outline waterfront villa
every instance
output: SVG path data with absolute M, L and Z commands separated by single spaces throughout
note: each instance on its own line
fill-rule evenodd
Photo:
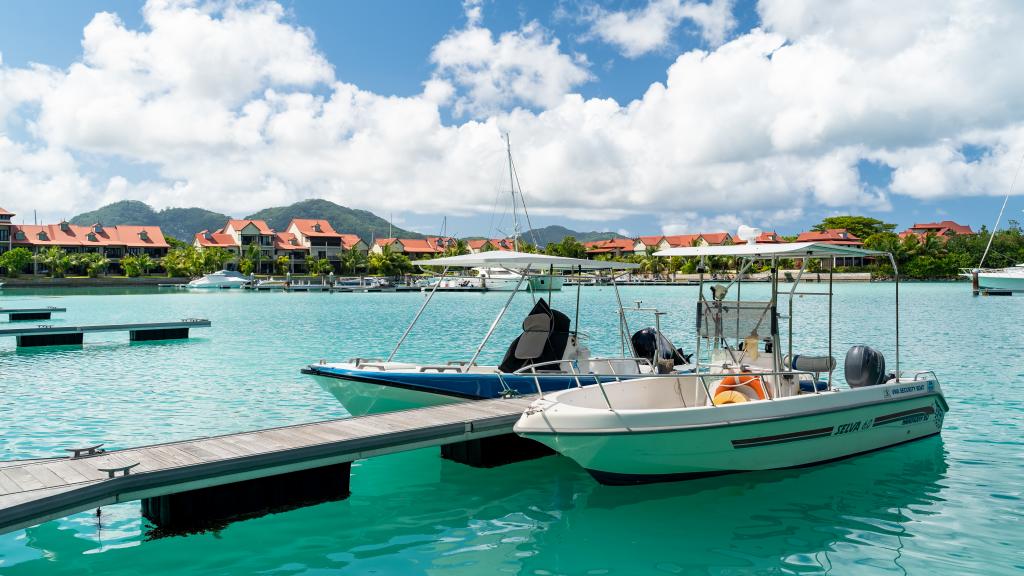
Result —
M 305 272 L 307 255 L 319 259 L 327 259 L 339 272 L 344 251 L 354 248 L 366 254 L 367 250 L 366 244 L 356 235 L 336 232 L 328 221 L 319 219 L 293 219 L 284 232 L 273 231 L 264 220 L 229 220 L 221 230 L 211 232 L 206 230 L 196 234 L 193 244 L 196 248 L 220 247 L 234 254 L 234 260 L 226 265 L 230 269 L 236 269 L 240 258 L 245 257 L 251 244 L 258 246 L 260 257 L 256 272 L 262 275 L 275 272 L 276 259 L 281 256 L 287 256 L 289 272 Z
M 974 233 L 970 226 L 962 225 L 950 220 L 945 220 L 940 222 L 915 224 L 911 227 L 899 234 L 900 239 L 905 238 L 910 235 L 914 235 L 920 240 L 928 234 L 933 233 L 944 240 L 950 237 L 958 235 L 973 235 Z
M 88 226 L 73 225 L 65 221 L 55 224 L 33 225 L 10 223 L 14 214 L 0 208 L 0 253 L 18 247 L 24 247 L 36 255 L 51 247 L 57 247 L 70 254 L 97 253 L 108 259 L 110 269 L 120 271 L 122 257 L 145 254 L 157 262 L 166 254 L 169 247 L 160 228 L 156 226 L 134 226 L 130 225 L 108 226 L 98 223 Z M 32 273 L 40 273 L 39 262 L 33 262 Z
M 634 240 L 626 238 L 615 238 L 611 239 L 585 242 L 583 243 L 586 248 L 586 252 L 589 257 L 604 255 L 609 255 L 615 257 L 620 257 L 624 255 L 630 255 L 633 253 L 635 244 Z
M 861 248 L 863 247 L 863 241 L 857 236 L 845 229 L 829 229 L 822 231 L 813 231 L 801 232 L 797 238 L 796 242 L 813 242 Z M 863 265 L 865 259 L 861 257 L 836 257 L 831 260 L 833 266 L 858 266 Z M 828 260 L 823 260 L 822 264 L 828 264 Z

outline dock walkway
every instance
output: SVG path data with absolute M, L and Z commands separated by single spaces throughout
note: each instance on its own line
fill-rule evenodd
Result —
M 39 325 L 32 327 L 4 328 L 0 330 L 0 337 L 13 336 L 17 338 L 17 347 L 79 344 L 83 343 L 83 334 L 93 332 L 130 332 L 130 341 L 142 341 L 187 338 L 191 328 L 211 327 L 211 321 L 204 319 L 186 319 L 181 321 L 169 322 L 67 326 Z
M 33 308 L 0 308 L 0 315 L 8 315 L 10 321 L 37 320 L 50 319 L 52 313 L 62 312 L 66 312 L 66 308 L 60 307 L 37 307 Z
M 0 534 L 113 503 L 143 500 L 143 511 L 147 510 L 147 500 L 169 495 L 247 481 L 337 465 L 368 457 L 511 434 L 513 425 L 533 398 L 529 397 L 475 401 L 174 442 L 106 452 L 90 456 L 0 462 Z M 55 447 L 55 451 L 72 447 Z

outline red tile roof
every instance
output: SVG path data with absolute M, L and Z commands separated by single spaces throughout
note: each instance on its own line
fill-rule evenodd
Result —
M 660 243 L 664 236 L 640 236 L 637 240 L 647 246 L 651 247 L 655 246 Z
M 373 241 L 376 246 L 387 246 L 393 244 L 399 240 L 396 238 L 378 238 Z
M 767 244 L 782 243 L 782 238 L 774 231 L 769 232 L 762 232 L 756 239 L 756 243 L 763 244 Z
M 276 250 L 295 251 L 308 251 L 308 248 L 301 243 L 295 234 L 288 232 L 276 232 L 274 240 L 274 247 Z
M 215 246 L 228 248 L 230 247 L 239 247 L 233 236 L 223 233 L 219 231 L 215 232 L 203 231 L 196 234 L 195 237 L 201 247 L 210 247 Z
M 245 227 L 250 224 L 252 224 L 258 229 L 260 234 L 270 235 L 274 233 L 272 229 L 262 220 L 240 220 L 233 219 L 229 220 L 225 229 L 229 226 L 233 228 L 237 231 L 241 231 Z
M 830 229 L 823 231 L 813 231 L 801 232 L 796 240 L 799 242 L 817 242 L 829 244 L 856 246 L 862 246 L 863 242 L 858 237 L 844 229 Z
M 627 251 L 632 252 L 634 244 L 633 240 L 625 238 L 616 238 L 597 241 L 592 241 L 583 243 L 587 249 L 587 253 L 597 253 L 620 252 Z
M 732 241 L 731 235 L 727 232 L 718 232 L 714 233 L 703 233 L 699 236 L 710 245 L 722 245 Z
M 103 246 L 116 247 L 136 247 L 165 248 L 169 247 L 159 227 L 153 226 L 102 226 L 98 225 L 88 226 L 73 225 L 65 222 L 59 224 L 37 225 L 13 225 L 12 230 L 12 243 L 38 246 L 97 247 Z
M 664 236 L 664 238 L 668 243 L 670 247 L 688 247 L 693 246 L 695 242 L 699 240 L 701 236 L 700 234 L 686 234 L 682 235 L 676 235 Z
M 358 244 L 362 241 L 360 237 L 354 234 L 342 233 L 340 236 L 342 240 L 342 247 L 346 249 L 350 249 Z
M 292 219 L 289 225 L 289 229 L 293 225 L 297 228 L 302 235 L 310 237 L 341 237 L 342 235 L 334 230 L 330 223 L 326 220 L 314 219 Z
M 941 236 L 966 235 L 973 235 L 974 233 L 970 226 L 962 225 L 950 220 L 945 220 L 940 222 L 926 223 L 921 223 L 915 224 L 907 230 L 900 234 L 900 237 L 905 237 L 908 233 L 922 236 L 930 232 L 933 232 Z
M 14 216 L 15 214 L 8 211 L 0 207 L 0 216 Z

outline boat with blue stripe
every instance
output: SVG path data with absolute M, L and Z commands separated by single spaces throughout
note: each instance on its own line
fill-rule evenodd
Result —
M 302 370 L 335 396 L 352 415 L 361 415 L 475 399 L 497 398 L 629 380 L 658 373 L 681 373 L 689 371 L 686 357 L 662 336 L 657 326 L 660 316 L 656 310 L 644 308 L 623 308 L 618 297 L 622 358 L 592 358 L 579 330 L 579 285 L 577 291 L 575 322 L 562 312 L 551 307 L 543 294 L 528 290 L 535 300 L 533 308 L 522 322 L 522 333 L 510 343 L 501 364 L 481 366 L 476 360 L 520 290 L 514 289 L 469 360 L 421 364 L 396 361 L 395 357 L 436 292 L 437 282 L 388 357 L 384 359 L 355 358 L 345 362 L 312 364 Z M 637 264 L 596 261 L 509 251 L 447 257 L 415 262 L 421 266 L 443 267 L 442 278 L 449 268 L 500 267 L 517 272 L 521 284 L 534 270 L 552 275 L 559 271 L 588 271 L 634 268 Z M 654 312 L 656 327 L 644 329 L 630 336 L 626 311 Z

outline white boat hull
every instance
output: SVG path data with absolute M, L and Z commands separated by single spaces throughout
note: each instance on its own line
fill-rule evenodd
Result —
M 516 433 L 545 444 L 577 462 L 603 484 L 631 484 L 688 479 L 727 473 L 808 466 L 864 453 L 939 433 L 947 407 L 936 382 L 918 381 L 765 401 L 675 410 L 594 410 L 605 413 L 581 416 L 578 406 L 569 407 L 559 414 L 556 392 L 527 411 L 516 425 Z
M 562 290 L 565 280 L 564 276 L 554 275 L 534 275 L 529 277 L 530 286 L 534 292 L 553 291 L 558 291 Z
M 1003 272 L 989 273 L 979 273 L 979 287 L 983 288 L 1019 291 L 1024 292 L 1024 272 L 1019 273 Z
M 312 377 L 326 390 L 333 395 L 352 416 L 359 416 L 440 405 L 467 401 L 463 398 L 371 383 L 313 375 Z

